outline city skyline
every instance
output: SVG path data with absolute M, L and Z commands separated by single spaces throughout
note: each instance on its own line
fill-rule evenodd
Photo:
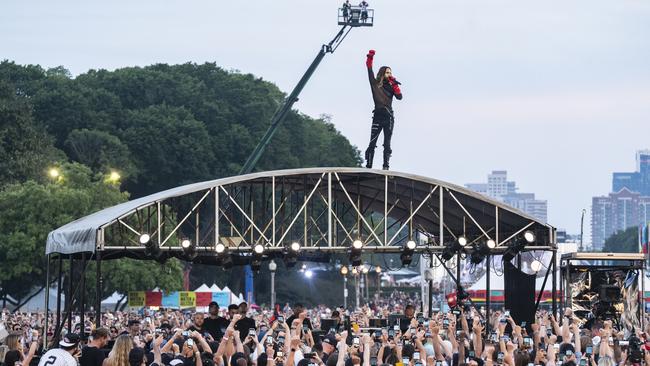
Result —
M 375 0 L 370 5 L 377 10 L 373 29 L 354 29 L 334 55 L 327 56 L 294 106 L 302 113 L 316 117 L 327 113 L 335 127 L 362 151 L 368 143 L 372 107 L 364 63 L 367 49 L 377 49 L 376 65 L 390 65 L 402 84 L 404 99 L 394 104 L 396 114 L 392 168 L 458 184 L 479 180 L 495 166 L 508 171 L 520 186 L 549 200 L 548 223 L 572 233 L 579 232 L 581 210 L 591 208 L 591 197 L 609 193 L 612 171 L 632 171 L 634 162 L 628 158 L 638 149 L 648 148 L 644 132 L 650 115 L 650 48 L 646 47 L 650 29 L 650 3 L 635 1 L 612 2 L 579 0 L 569 3 L 553 0 L 538 5 L 512 1 L 476 2 L 413 1 L 405 5 L 385 0 Z M 274 83 L 285 92 L 290 91 L 324 42 L 328 42 L 338 30 L 335 11 L 340 1 L 305 3 L 296 0 L 236 3 L 127 1 L 94 3 L 72 0 L 55 3 L 40 0 L 30 7 L 14 1 L 0 3 L 0 41 L 3 57 L 24 64 L 38 64 L 48 67 L 65 66 L 74 76 L 98 68 L 112 69 L 161 63 L 215 62 L 222 67 L 252 74 Z M 591 238 L 585 223 L 585 238 Z

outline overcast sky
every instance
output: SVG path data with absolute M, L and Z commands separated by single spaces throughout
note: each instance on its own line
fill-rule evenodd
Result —
M 635 150 L 650 147 L 650 0 L 547 0 L 543 1 L 485 0 L 372 0 L 370 6 L 376 9 L 376 26 L 371 29 L 354 29 L 334 55 L 327 55 L 295 106 L 308 115 L 330 114 L 336 127 L 363 151 L 368 143 L 372 105 L 364 64 L 368 48 L 377 49 L 376 65 L 390 65 L 402 84 L 404 99 L 393 104 L 396 114 L 392 168 L 461 184 L 484 181 L 491 170 L 505 169 L 523 192 L 533 192 L 549 202 L 549 223 L 579 233 L 580 211 L 591 206 L 591 196 L 609 193 L 612 171 L 633 171 Z M 108 69 L 156 63 L 215 62 L 222 67 L 260 76 L 289 93 L 318 50 L 337 33 L 336 9 L 341 1 L 258 0 L 248 1 L 144 0 L 80 1 L 27 1 L 5 0 L 0 3 L 0 58 L 52 67 L 62 65 L 76 75 L 98 67 Z

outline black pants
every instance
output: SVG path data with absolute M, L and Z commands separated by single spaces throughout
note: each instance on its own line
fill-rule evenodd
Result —
M 389 167 L 389 162 L 392 152 L 390 144 L 394 125 L 394 116 L 392 110 L 385 108 L 380 109 L 373 110 L 373 115 L 370 142 L 366 154 L 367 163 L 371 166 L 377 141 L 380 133 L 383 131 L 384 143 L 383 141 L 384 153 L 384 167 Z

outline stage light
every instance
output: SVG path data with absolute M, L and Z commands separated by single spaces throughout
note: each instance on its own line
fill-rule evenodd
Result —
M 523 236 L 526 242 L 529 243 L 529 244 L 534 242 L 535 240 L 535 235 L 532 231 L 528 230 L 524 232 Z
M 293 268 L 297 263 L 297 257 L 288 255 L 284 257 L 285 266 L 288 268 Z
M 183 238 L 181 241 L 181 247 L 184 249 L 189 249 L 192 243 L 188 238 Z
M 296 242 L 292 242 L 294 243 L 291 243 L 290 248 L 292 251 L 297 252 L 299 251 L 301 247 L 300 243 Z
M 539 272 L 542 268 L 542 262 L 540 262 L 540 261 L 536 259 L 532 261 L 530 266 L 533 271 L 535 272 Z
M 347 266 L 342 266 L 340 271 L 343 276 L 347 275 L 349 271 Z
M 459 236 L 458 239 L 458 243 L 461 247 L 465 247 L 466 246 L 468 242 L 466 237 L 464 236 Z
M 301 269 L 301 271 L 303 271 L 307 269 L 307 265 L 306 264 L 302 264 Z
M 217 243 L 216 247 L 215 248 L 216 253 L 220 254 L 225 252 L 226 247 L 225 246 L 223 243 Z
M 487 242 L 487 246 L 489 249 L 493 249 L 496 248 L 496 244 L 495 240 L 491 239 L 490 238 Z
M 53 179 L 57 179 L 60 175 L 60 171 L 56 168 L 50 168 L 48 172 L 48 175 Z
M 145 233 L 142 233 L 139 238 L 139 242 L 144 245 L 145 244 L 147 244 L 150 240 L 151 238 L 149 234 Z
M 408 250 L 412 250 L 412 251 L 416 249 L 416 242 L 414 240 L 410 240 L 406 243 L 406 247 Z
M 156 243 L 150 241 L 146 241 L 148 242 L 144 243 L 145 247 L 145 255 L 149 257 L 155 258 L 159 257 L 161 253 L 160 249 Z
M 481 263 L 485 258 L 485 256 L 479 251 L 481 250 L 476 250 L 474 251 L 473 251 L 470 257 L 470 262 L 473 264 L 477 265 Z
M 445 261 L 445 262 L 450 260 L 455 254 L 455 252 L 452 246 L 445 246 L 441 255 L 442 260 Z
M 519 248 L 518 250 L 517 246 L 511 246 L 506 249 L 502 256 L 502 260 L 505 262 L 509 262 L 510 261 L 519 253 Z
M 349 259 L 351 263 L 354 267 L 361 265 L 361 250 L 363 246 L 363 242 L 361 240 L 357 239 L 352 243 L 352 247 L 350 249 Z
M 367 274 L 369 271 L 369 267 L 368 265 L 365 265 L 361 266 L 361 269 L 362 273 Z
M 251 269 L 254 271 L 259 271 L 261 267 L 261 258 L 259 257 L 253 256 L 252 260 L 251 261 Z
M 354 275 L 358 274 L 358 272 L 357 267 L 352 267 L 352 274 Z
M 375 272 L 379 274 L 380 273 L 382 272 L 382 268 L 380 266 L 376 266 L 375 271 Z
M 313 271 L 309 270 L 306 270 L 305 273 L 305 277 L 308 278 L 312 278 L 313 276 Z
M 254 245 L 253 250 L 258 255 L 263 253 L 265 249 L 263 245 L 258 243 Z

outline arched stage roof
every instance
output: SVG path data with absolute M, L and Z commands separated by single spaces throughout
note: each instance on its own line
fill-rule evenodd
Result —
M 399 172 L 358 168 L 307 168 L 261 172 L 191 184 L 170 189 L 110 207 L 69 223 L 49 233 L 45 253 L 71 254 L 100 251 L 113 258 L 146 252 L 139 240 L 141 234 L 150 234 L 151 242 L 170 255 L 182 257 L 181 238 L 190 239 L 199 256 L 214 256 L 216 243 L 224 243 L 231 252 L 249 253 L 253 245 L 261 243 L 271 252 L 282 252 L 290 242 L 299 241 L 305 251 L 344 252 L 355 239 L 362 239 L 366 251 L 399 252 L 408 239 L 418 240 L 418 251 L 441 251 L 460 236 L 468 237 L 469 246 L 492 239 L 497 242 L 497 251 L 520 239 L 523 232 L 529 230 L 535 233 L 537 239 L 531 246 L 543 249 L 555 248 L 555 228 L 509 206 L 458 186 L 435 179 Z

